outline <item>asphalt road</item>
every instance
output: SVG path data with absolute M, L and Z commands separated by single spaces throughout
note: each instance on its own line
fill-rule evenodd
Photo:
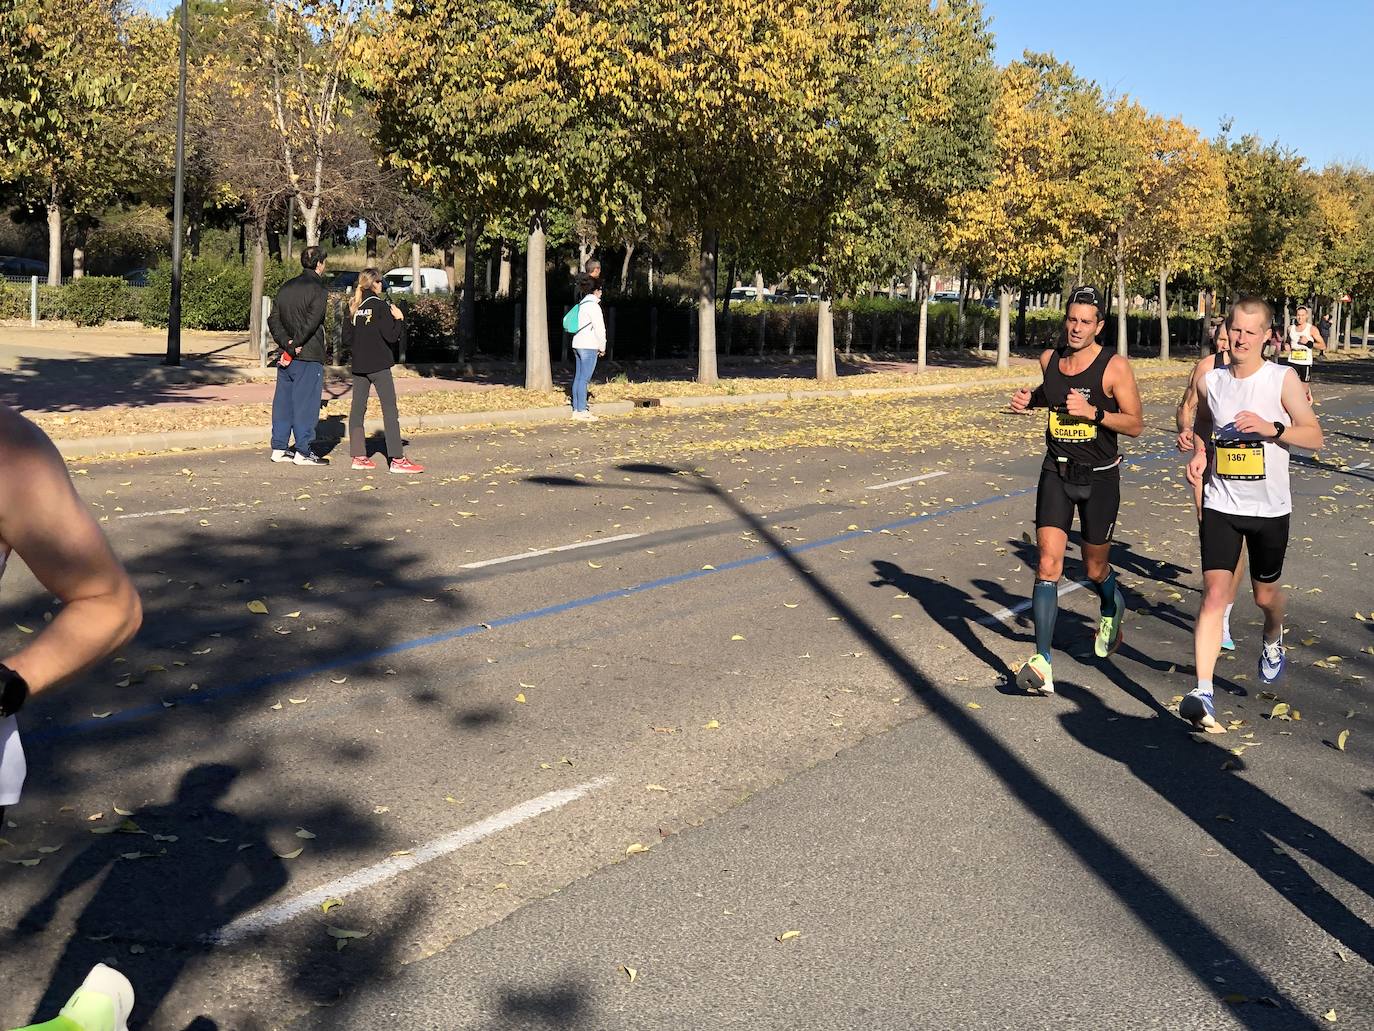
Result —
M 1006 686 L 1005 668 L 1031 651 L 1030 629 L 1014 610 L 1026 597 L 1040 423 L 998 412 L 997 397 L 838 401 L 680 414 L 640 413 L 595 424 L 419 437 L 410 449 L 431 471 L 417 478 L 269 465 L 261 453 L 217 452 L 79 467 L 77 481 L 136 577 L 148 612 L 140 638 L 116 661 L 25 710 L 31 786 L 5 827 L 4 863 L 0 949 L 9 984 L 0 1025 L 57 1007 L 92 962 L 114 960 L 139 988 L 138 1028 L 310 1028 L 1278 1028 L 1374 1025 L 1371 666 L 1374 550 L 1374 367 L 1350 362 L 1317 387 L 1330 446 L 1294 471 L 1299 515 L 1284 581 L 1292 586 L 1290 675 L 1266 698 L 1257 682 L 1258 612 L 1244 600 L 1232 620 L 1240 650 L 1221 666 L 1232 733 L 1198 739 L 1169 710 L 1190 684 L 1190 631 L 1199 581 L 1191 506 L 1170 441 L 1172 387 L 1150 387 L 1147 435 L 1132 444 L 1116 553 L 1132 610 L 1124 649 L 1108 663 L 1090 654 L 1097 599 L 1079 589 L 1062 598 L 1054 699 L 1021 698 Z M 52 608 L 18 564 L 6 579 L 0 647 L 12 646 Z M 1280 699 L 1301 719 L 1266 719 Z

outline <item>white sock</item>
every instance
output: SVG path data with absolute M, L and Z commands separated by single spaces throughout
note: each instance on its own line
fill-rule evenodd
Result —
M 1224 611 L 1223 618 L 1223 622 L 1224 636 L 1229 637 L 1229 620 L 1233 607 L 1233 603 L 1227 605 Z
M 1197 683 L 1196 691 L 1201 694 L 1205 694 L 1209 696 L 1213 694 L 1213 683 L 1210 679 L 1206 680 L 1199 679 Z

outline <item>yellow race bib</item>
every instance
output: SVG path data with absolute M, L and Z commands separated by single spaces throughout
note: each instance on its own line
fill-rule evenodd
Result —
M 1256 481 L 1266 477 L 1264 444 L 1260 441 L 1218 441 L 1215 448 L 1217 474 L 1220 478 L 1229 480 Z
M 1291 348 L 1289 358 L 1290 362 L 1297 364 L 1312 364 L 1312 351 L 1308 347 L 1295 347 Z
M 1057 440 L 1075 442 L 1093 441 L 1097 438 L 1098 426 L 1090 420 L 1075 417 L 1051 407 L 1048 411 L 1048 427 L 1050 436 Z

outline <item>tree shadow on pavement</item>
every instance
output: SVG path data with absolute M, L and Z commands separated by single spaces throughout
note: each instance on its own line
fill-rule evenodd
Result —
M 733 495 L 700 476 L 693 477 L 698 489 L 745 521 L 795 577 L 844 622 L 873 655 L 905 683 L 918 700 L 971 751 L 1019 802 L 1072 852 L 1087 871 L 1196 978 L 1199 988 L 1219 998 L 1223 993 L 1203 975 L 1220 960 L 1236 973 L 1227 990 L 1280 1000 L 1281 1008 L 1270 1013 L 1245 1009 L 1228 1011 L 1241 1026 L 1253 1029 L 1315 1027 L 1267 976 L 1211 929 L 1188 905 L 1094 826 L 1040 774 L 1000 742 L 986 726 L 921 672 L 893 641 L 880 632 L 832 586 L 799 558 L 813 546 L 788 547 L 765 521 L 743 506 Z M 623 471 L 669 476 L 690 472 L 666 466 L 631 464 L 618 467 Z
M 433 573 L 418 541 L 374 539 L 369 530 L 370 494 L 335 499 L 329 508 L 270 519 L 269 533 L 200 528 L 195 517 L 161 523 L 155 545 L 125 559 L 144 602 L 144 628 L 119 656 L 69 685 L 32 698 L 21 719 L 30 768 L 23 801 L 7 813 L 20 827 L 6 832 L 18 851 L 53 845 L 63 849 L 10 881 L 0 897 L 0 926 L 13 925 L 26 910 L 33 914 L 21 952 L 6 950 L 5 968 L 28 988 L 53 970 L 45 1005 L 60 1005 L 91 964 L 114 953 L 139 986 L 139 1013 L 147 1016 L 206 953 L 197 940 L 250 906 L 318 873 L 314 860 L 370 854 L 387 837 L 356 777 L 343 775 L 376 755 L 374 730 L 425 709 L 456 717 L 473 703 L 462 676 L 439 675 L 408 656 L 410 646 L 447 639 L 430 624 L 452 625 L 467 605 L 449 577 Z M 54 603 L 15 568 L 1 617 L 38 626 Z M 319 832 L 303 859 L 284 866 L 262 842 L 271 830 L 283 852 L 302 844 L 291 835 L 301 825 Z M 117 822 L 108 801 L 122 799 L 138 809 L 135 832 L 91 837 L 91 828 Z M 70 905 L 55 909 L 81 882 L 101 884 L 72 931 Z M 253 862 L 250 879 L 227 894 L 215 894 Z M 430 724 L 457 739 L 465 730 L 444 718 Z M 233 779 L 233 805 L 215 802 Z M 246 603 L 262 599 L 269 614 L 254 614 Z M 187 756 L 195 756 L 200 772 L 187 775 Z M 94 809 L 105 809 L 103 823 L 86 821 Z M 63 871 L 59 860 L 75 851 L 78 857 Z M 150 858 L 124 859 L 123 853 L 150 853 Z M 428 690 L 438 703 L 414 700 Z
M 1154 711 L 1150 715 L 1132 716 L 1110 709 L 1089 691 L 1067 683 L 1060 692 L 1077 707 L 1060 720 L 1074 740 L 1122 766 L 1244 864 L 1306 918 L 1369 963 L 1374 963 L 1374 929 L 1317 881 L 1294 856 L 1316 863 L 1366 896 L 1374 900 L 1374 864 L 1321 827 L 1238 775 L 1244 764 L 1226 748 L 1192 739 L 1187 727 L 1144 689 L 1116 669 L 1104 672 L 1119 688 Z
M 34 1010 L 33 1020 L 56 1011 L 93 965 L 103 961 L 120 968 L 136 987 L 135 1026 L 149 1021 L 188 965 L 196 962 L 210 950 L 216 933 L 233 919 L 270 898 L 287 884 L 289 874 L 266 838 L 267 824 L 227 809 L 221 802 L 241 772 L 234 765 L 202 764 L 185 772 L 172 802 L 139 811 L 112 826 L 73 857 L 44 896 L 19 921 L 15 945 L 24 948 L 51 923 L 61 903 L 87 883 L 99 879 L 97 891 L 83 909 L 49 979 L 49 987 Z M 347 820 L 347 814 L 331 808 L 307 818 L 321 822 Z

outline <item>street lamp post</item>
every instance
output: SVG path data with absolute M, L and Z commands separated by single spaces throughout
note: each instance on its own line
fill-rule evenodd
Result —
M 171 288 L 168 318 L 167 352 L 161 364 L 165 366 L 180 366 L 181 355 L 182 238 L 183 234 L 184 154 L 186 107 L 186 76 L 188 37 L 188 10 L 190 0 L 181 0 L 179 39 L 179 75 L 175 157 L 175 175 L 173 221 Z

